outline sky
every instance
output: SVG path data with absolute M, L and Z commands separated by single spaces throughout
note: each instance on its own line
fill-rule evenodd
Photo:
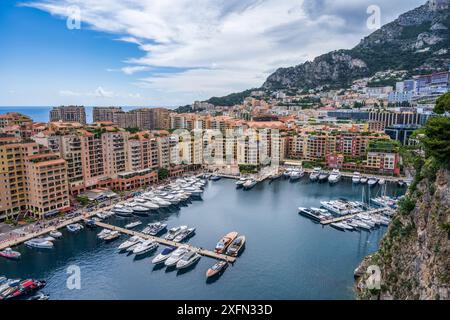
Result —
M 159 106 L 172 107 L 261 86 L 267 77 L 278 68 L 297 65 L 332 50 L 352 48 L 363 38 L 375 30 L 366 23 L 373 13 L 368 11 L 370 5 L 379 6 L 381 25 L 391 21 L 400 14 L 425 3 L 424 0 L 155 0 L 0 0 L 0 106 L 46 106 L 76 104 L 90 106 L 116 105 L 121 106 Z

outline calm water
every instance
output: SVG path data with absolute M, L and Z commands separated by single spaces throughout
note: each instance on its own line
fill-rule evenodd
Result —
M 149 257 L 139 260 L 125 254 L 118 254 L 116 248 L 126 237 L 107 245 L 96 238 L 97 231 L 86 230 L 78 234 L 70 234 L 64 231 L 64 238 L 56 242 L 54 251 L 43 251 L 18 247 L 23 256 L 20 262 L 0 260 L 0 274 L 15 278 L 33 277 L 46 279 L 49 283 L 43 291 L 50 294 L 52 299 L 353 299 L 353 271 L 363 257 L 376 250 L 385 229 L 377 229 L 371 233 L 363 232 L 341 232 L 329 227 L 324 228 L 297 214 L 298 206 L 320 206 L 319 201 L 342 197 L 355 200 L 361 199 L 362 189 L 348 181 L 342 181 L 337 185 L 311 183 L 306 178 L 295 184 L 282 179 L 273 183 L 266 182 L 257 186 L 251 191 L 235 190 L 234 181 L 224 180 L 208 183 L 202 201 L 197 201 L 177 211 L 156 215 L 151 219 L 142 219 L 146 222 L 165 220 L 171 227 L 184 224 L 197 227 L 197 232 L 189 243 L 211 249 L 223 235 L 234 230 L 246 235 L 248 243 L 245 250 L 234 266 L 230 266 L 216 282 L 206 283 L 205 272 L 215 262 L 203 256 L 195 268 L 183 273 L 154 268 Z M 71 264 L 81 267 L 81 290 L 68 290 L 66 286 L 66 270 Z M 114 218 L 110 222 L 122 226 L 131 220 Z M 403 191 L 389 185 L 388 194 L 400 195 Z

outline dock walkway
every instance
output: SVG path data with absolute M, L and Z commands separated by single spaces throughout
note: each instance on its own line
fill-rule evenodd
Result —
M 321 221 L 322 226 L 323 225 L 326 225 L 343 221 L 349 219 L 351 219 L 358 215 L 359 213 L 358 214 L 354 214 L 346 215 L 339 217 L 323 221 Z M 371 215 L 388 211 L 392 211 L 392 209 L 387 207 L 383 208 L 382 208 L 371 210 L 372 211 L 359 212 L 362 213 Z
M 140 232 L 135 231 L 126 229 L 108 224 L 101 222 L 96 222 L 96 225 L 100 227 L 132 236 L 137 236 L 147 240 L 153 240 L 163 245 L 176 247 L 187 246 L 190 250 L 195 252 L 201 255 L 212 258 L 217 260 L 221 260 L 232 263 L 236 262 L 236 258 L 221 254 L 216 253 L 212 251 L 205 249 L 196 247 L 189 244 L 183 243 L 179 243 L 171 241 L 165 239 L 144 234 Z

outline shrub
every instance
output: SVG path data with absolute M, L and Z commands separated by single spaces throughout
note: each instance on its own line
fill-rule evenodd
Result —
M 404 197 L 404 198 L 399 201 L 399 208 L 400 212 L 402 215 L 406 215 L 410 214 L 413 209 L 414 211 L 415 205 L 415 203 L 407 196 Z

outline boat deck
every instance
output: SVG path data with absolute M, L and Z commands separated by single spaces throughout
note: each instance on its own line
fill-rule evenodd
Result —
M 212 251 L 202 248 L 197 247 L 184 243 L 179 243 L 171 241 L 165 239 L 144 234 L 140 232 L 130 230 L 101 222 L 96 222 L 96 225 L 100 227 L 132 236 L 137 236 L 147 240 L 153 240 L 163 245 L 168 246 L 180 247 L 181 246 L 187 246 L 191 250 L 201 255 L 218 260 L 222 260 L 227 262 L 234 263 L 236 260 L 236 258 L 221 254 L 216 253 Z
M 326 225 L 343 221 L 345 220 L 354 218 L 357 214 L 349 214 L 351 215 L 346 215 L 339 217 L 323 221 L 321 221 L 322 226 L 323 225 Z M 388 211 L 392 211 L 392 209 L 388 207 L 384 208 L 375 209 L 370 211 L 361 212 L 361 213 L 370 214 L 368 215 L 380 213 Z

